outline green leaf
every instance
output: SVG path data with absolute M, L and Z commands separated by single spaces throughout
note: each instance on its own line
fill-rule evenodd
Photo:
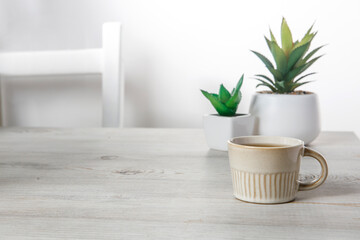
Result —
M 292 51 L 289 57 L 287 68 L 287 71 L 290 71 L 295 64 L 302 58 L 306 51 L 310 43 L 306 43 L 308 44 L 303 45 L 299 47 L 298 47 Z
M 276 83 L 274 84 L 277 90 L 276 92 L 283 93 L 285 92 L 285 85 L 284 81 L 276 81 L 278 82 L 274 82 Z
M 287 81 L 290 81 L 303 72 L 309 67 L 317 60 L 321 57 L 322 57 L 322 55 L 318 57 L 317 57 L 306 63 L 305 64 L 298 67 L 292 70 L 288 73 L 286 77 Z
M 307 54 L 303 60 L 305 62 L 311 58 L 318 50 L 325 46 L 326 45 L 323 45 L 313 50 L 308 54 Z
M 290 52 L 293 47 L 293 41 L 291 32 L 285 19 L 284 17 L 282 20 L 281 29 L 281 33 L 282 49 L 283 49 L 286 56 L 288 56 Z
M 277 90 L 269 85 L 270 84 L 264 83 L 258 83 L 260 84 L 256 85 L 256 88 L 260 86 L 265 86 L 269 88 L 271 88 L 269 89 L 273 92 L 277 92 Z
M 242 95 L 241 94 L 240 89 L 242 85 L 243 81 L 244 75 L 242 75 L 238 82 L 234 92 L 230 99 L 225 103 L 226 107 L 233 109 L 235 109 L 235 113 L 237 108 L 241 100 Z
M 226 116 L 231 116 L 235 115 L 235 112 L 231 109 L 228 108 L 222 103 L 220 101 L 216 96 L 218 95 L 214 94 L 211 94 L 206 91 L 202 90 L 201 91 L 205 97 L 209 100 L 215 109 L 219 114 L 219 115 Z
M 271 41 L 274 41 L 277 45 L 277 42 L 271 30 L 272 29 L 269 29 L 270 33 Z
M 244 75 L 244 73 L 239 80 L 235 89 L 235 91 L 240 91 L 240 89 L 243 83 Z
M 250 50 L 259 58 L 260 58 L 260 60 L 264 63 L 267 68 L 272 67 L 270 68 L 274 68 L 273 64 L 263 55 L 255 51 Z
M 256 88 L 261 85 L 264 86 L 265 86 L 271 89 L 271 91 L 276 92 L 276 90 L 275 86 L 272 85 L 268 83 L 261 79 L 257 78 L 254 78 L 257 80 L 261 82 L 262 83 L 259 83 L 256 87 Z
M 279 70 L 283 75 L 286 74 L 287 70 L 287 58 L 283 50 L 274 42 L 270 42 L 271 47 L 271 51 L 275 61 L 276 62 L 277 70 Z
M 227 107 L 235 112 L 236 112 L 236 111 L 241 100 L 242 96 L 241 92 L 239 91 L 240 92 L 235 92 L 234 96 L 231 97 L 229 101 L 225 104 L 226 106 Z
M 306 65 L 302 65 L 302 66 L 296 68 L 292 70 L 285 76 L 287 82 L 288 80 L 289 82 L 293 81 L 294 78 L 300 74 L 302 70 L 305 66 Z
M 266 57 L 259 53 L 255 51 L 252 51 L 254 54 L 260 58 L 267 68 L 272 74 L 274 76 L 275 80 L 282 79 L 283 77 L 280 71 L 276 70 L 273 65 Z
M 261 77 L 268 81 L 272 84 L 273 84 L 273 80 L 266 76 L 261 74 L 258 74 L 254 76 L 256 76 Z
M 268 69 L 272 74 L 274 77 L 275 81 L 279 81 L 283 80 L 283 76 L 281 72 L 273 68 L 268 68 Z
M 279 48 L 281 49 L 279 45 L 278 46 L 277 42 L 272 40 L 270 41 L 268 38 L 264 37 L 268 46 L 269 50 L 272 51 L 272 45 L 274 44 Z
M 309 34 L 306 34 L 303 38 L 295 47 L 299 47 L 307 43 L 311 43 L 311 42 L 315 36 L 316 36 L 317 32 Z M 310 45 L 309 46 L 310 48 Z
M 313 27 L 315 23 L 315 21 L 310 28 L 308 30 L 306 34 L 307 35 L 309 35 L 310 34 Z
M 293 82 L 296 83 L 300 81 L 300 80 L 306 77 L 317 73 L 315 72 L 311 72 L 313 73 L 309 73 L 304 75 L 300 77 L 295 81 Z
M 292 92 L 297 88 L 305 84 L 312 82 L 313 81 L 306 81 L 308 82 L 297 83 L 292 86 L 291 91 Z
M 225 88 L 223 84 L 221 84 L 219 91 L 219 100 L 223 103 L 225 103 L 230 99 L 231 95 L 227 89 Z
M 313 59 L 306 63 L 305 63 L 304 67 L 305 66 L 301 71 L 300 73 L 304 72 L 308 68 L 316 61 L 324 55 L 320 55 L 320 56 L 313 58 Z
M 272 48 L 271 44 L 272 40 L 271 42 L 266 36 L 264 36 L 265 40 L 270 51 L 271 51 L 271 47 Z

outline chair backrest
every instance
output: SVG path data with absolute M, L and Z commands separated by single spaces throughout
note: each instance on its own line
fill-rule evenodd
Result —
M 103 23 L 102 36 L 102 48 L 98 49 L 64 50 L 59 51 L 13 52 L 0 53 L 0 74 L 3 76 L 26 76 L 84 74 L 102 74 L 102 127 L 123 127 L 123 109 L 124 87 L 121 54 L 121 24 L 117 22 Z

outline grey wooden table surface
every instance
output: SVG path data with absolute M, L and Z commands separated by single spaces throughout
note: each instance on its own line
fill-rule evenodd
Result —
M 325 184 L 316 190 L 299 193 L 295 202 L 277 205 L 260 205 L 245 203 L 235 199 L 232 195 L 232 187 L 227 153 L 209 150 L 205 143 L 203 132 L 198 129 L 53 129 L 4 128 L 0 130 L 0 239 L 205 239 L 360 239 L 360 142 L 352 132 L 326 132 L 321 134 L 311 147 L 319 151 L 326 157 L 329 167 L 329 177 Z M 317 174 L 319 167 L 312 161 L 305 159 L 302 172 Z

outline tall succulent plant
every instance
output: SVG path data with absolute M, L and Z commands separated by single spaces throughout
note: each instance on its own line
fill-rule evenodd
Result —
M 273 78 L 261 74 L 255 75 L 257 80 L 261 82 L 256 86 L 264 86 L 269 88 L 272 92 L 279 93 L 289 93 L 294 92 L 295 89 L 309 82 L 310 81 L 300 81 L 306 77 L 316 73 L 314 72 L 309 73 L 302 76 L 298 76 L 306 70 L 316 61 L 323 56 L 312 57 L 317 51 L 323 47 L 323 46 L 318 47 L 311 51 L 310 53 L 306 54 L 314 37 L 316 36 L 317 32 L 312 32 L 312 25 L 310 28 L 301 40 L 293 41 L 291 32 L 285 19 L 283 17 L 281 27 L 281 43 L 282 47 L 279 46 L 270 28 L 270 41 L 266 36 L 265 38 L 266 42 L 275 61 L 276 67 L 274 67 L 273 63 L 263 55 L 255 51 L 252 51 L 265 65 L 272 75 Z
M 219 115 L 224 116 L 232 116 L 236 115 L 236 112 L 242 96 L 240 89 L 242 85 L 243 81 L 244 75 L 242 75 L 237 84 L 235 88 L 233 89 L 231 93 L 225 88 L 223 84 L 220 85 L 219 94 L 211 93 L 206 92 L 208 91 L 201 90 L 202 94 L 209 100 Z

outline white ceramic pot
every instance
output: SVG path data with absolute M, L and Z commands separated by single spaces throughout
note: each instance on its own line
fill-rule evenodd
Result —
M 254 135 L 259 135 L 278 136 L 291 137 L 303 140 L 307 144 L 314 140 L 320 133 L 320 120 L 317 94 L 312 93 L 301 95 L 277 94 L 271 94 L 257 93 L 253 96 L 249 111 L 251 115 L 255 117 Z
M 231 117 L 221 116 L 216 114 L 203 115 L 203 125 L 208 146 L 212 149 L 224 151 L 228 151 L 228 140 L 239 136 L 248 136 L 253 134 L 254 118 L 249 114 L 241 114 Z

